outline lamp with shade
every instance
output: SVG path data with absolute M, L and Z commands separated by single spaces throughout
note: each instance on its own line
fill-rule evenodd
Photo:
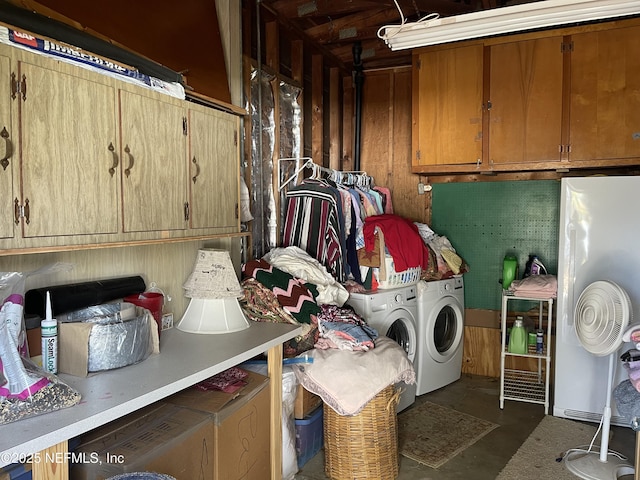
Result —
M 197 258 L 193 271 L 183 286 L 186 297 L 190 298 L 190 302 L 184 314 L 176 328 L 185 332 L 203 334 L 224 334 L 244 330 L 250 326 L 237 300 L 242 297 L 244 293 L 237 277 L 228 251 L 215 249 L 199 249 Z

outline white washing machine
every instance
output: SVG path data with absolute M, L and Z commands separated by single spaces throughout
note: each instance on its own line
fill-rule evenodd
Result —
M 417 353 L 415 362 L 417 383 L 416 395 L 422 395 L 445 386 L 459 379 L 461 375 L 463 348 L 464 314 L 464 287 L 462 276 L 438 281 L 421 281 L 417 284 L 418 316 L 418 344 L 416 349 Z
M 416 291 L 416 284 L 396 289 L 380 290 L 374 293 L 351 293 L 346 303 L 351 306 L 372 327 L 377 330 L 379 335 L 386 336 L 396 341 L 405 351 L 409 359 L 414 365 L 416 372 L 416 379 L 418 374 L 416 361 L 417 355 L 417 327 L 418 307 Z M 414 403 L 416 394 L 416 384 L 408 385 L 402 382 L 396 386 L 402 389 L 401 399 L 397 407 L 398 413 Z

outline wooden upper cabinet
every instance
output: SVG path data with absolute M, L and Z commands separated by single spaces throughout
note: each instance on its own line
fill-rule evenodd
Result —
M 419 173 L 431 166 L 452 165 L 479 165 L 482 157 L 483 47 L 481 44 L 414 53 L 413 106 L 413 172 Z
M 117 172 L 118 160 L 118 145 L 115 89 L 104 76 L 43 57 L 29 55 L 18 62 L 18 76 L 22 92 L 18 95 L 20 122 L 20 140 L 21 196 L 18 200 L 24 214 L 21 220 L 23 237 L 43 237 L 118 233 L 119 176 Z
M 187 170 L 186 164 L 187 148 L 187 113 L 183 102 L 152 92 L 136 93 L 120 89 L 121 137 L 123 225 L 123 232 L 139 232 L 187 229 L 188 223 Z
M 11 61 L 10 57 L 6 55 L 4 49 L 0 48 L 0 98 L 0 220 L 0 238 L 12 238 L 14 234 L 14 200 L 16 196 L 13 189 L 13 172 L 16 160 L 15 151 L 16 142 L 13 135 L 14 127 L 12 120 L 12 110 L 11 87 L 10 83 Z
M 203 107 L 199 109 L 193 108 L 189 110 L 190 175 L 191 207 L 191 227 L 195 229 L 208 228 L 219 228 L 228 231 L 239 231 L 239 169 L 240 163 L 239 136 L 239 118 L 235 115 Z
M 490 93 L 487 111 L 489 123 L 489 138 L 488 154 L 490 166 L 495 169 L 507 164 L 524 164 L 561 161 L 561 147 L 563 84 L 563 37 L 549 37 L 494 45 L 490 47 Z
M 623 28 L 583 33 L 572 35 L 571 69 L 570 122 L 570 162 L 596 162 L 604 167 L 635 157 L 634 163 L 640 159 L 640 26 L 631 26 Z

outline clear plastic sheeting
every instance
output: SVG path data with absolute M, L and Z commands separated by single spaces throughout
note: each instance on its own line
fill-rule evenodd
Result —
M 253 225 L 252 248 L 254 257 L 259 258 L 274 246 L 277 238 L 277 217 L 278 213 L 275 209 L 275 199 L 273 190 L 275 131 L 275 100 L 271 83 L 275 77 L 264 72 L 253 69 L 251 75 L 251 101 L 248 107 L 251 115 L 252 132 L 251 137 L 251 182 Z
M 279 158 L 300 158 L 302 150 L 301 137 L 302 111 L 298 101 L 301 92 L 300 88 L 281 81 L 279 91 L 280 123 L 280 131 Z M 279 185 L 283 185 L 286 180 L 291 177 L 299 166 L 297 162 L 279 162 Z M 280 218 L 284 218 L 286 205 L 286 188 L 279 192 Z M 296 178 L 290 185 L 295 185 L 298 183 Z

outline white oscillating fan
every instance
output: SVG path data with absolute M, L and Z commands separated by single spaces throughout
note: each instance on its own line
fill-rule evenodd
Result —
M 612 281 L 597 281 L 587 286 L 577 300 L 574 319 L 577 337 L 586 350 L 596 356 L 609 356 L 609 365 L 606 402 L 602 422 L 601 446 L 598 452 L 574 448 L 565 458 L 565 465 L 568 470 L 580 478 L 592 480 L 614 480 L 624 475 L 634 474 L 634 469 L 623 457 L 608 450 L 611 414 L 611 400 L 616 361 L 616 353 L 623 341 L 623 336 L 632 317 L 631 303 L 626 291 Z

